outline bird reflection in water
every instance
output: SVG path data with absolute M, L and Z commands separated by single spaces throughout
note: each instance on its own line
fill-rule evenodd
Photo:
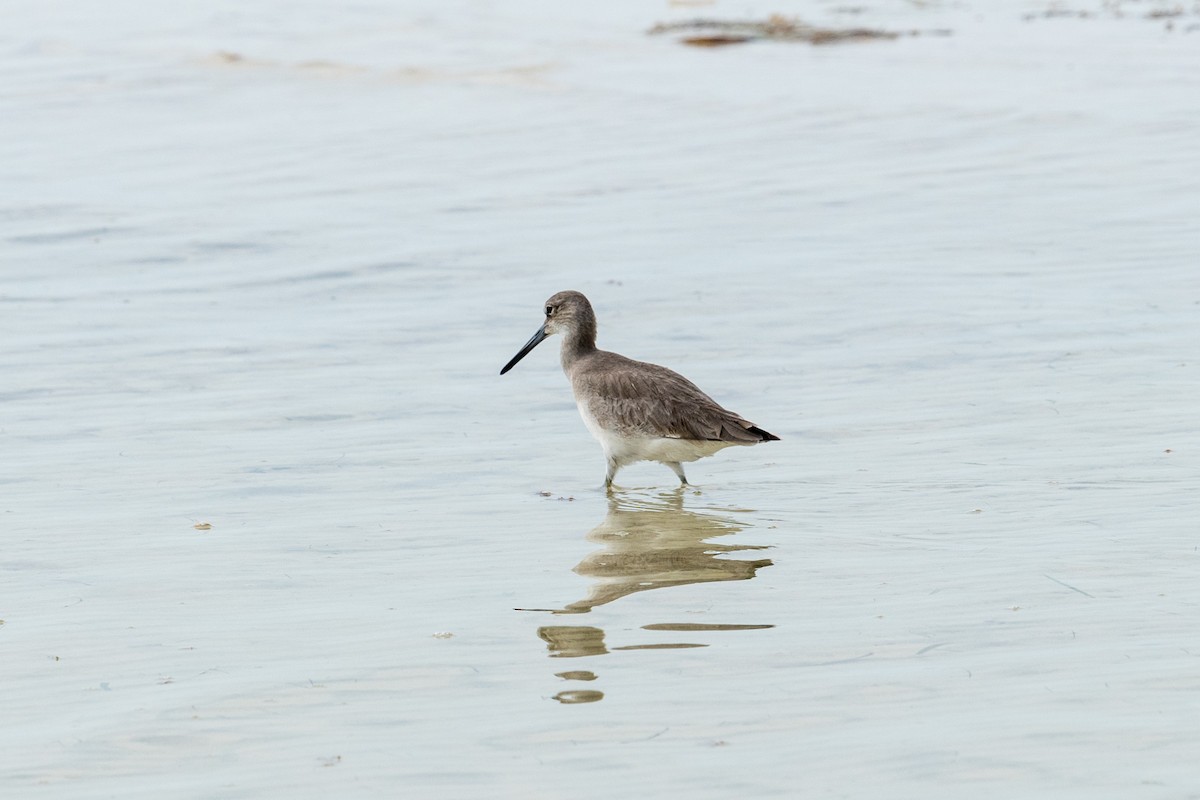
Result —
M 690 511 L 683 507 L 684 492 L 675 492 L 654 498 L 610 496 L 607 517 L 587 535 L 587 539 L 603 546 L 580 561 L 573 571 L 594 581 L 586 597 L 558 609 L 543 609 L 561 615 L 586 613 L 597 607 L 638 592 L 689 584 L 753 579 L 759 569 L 773 565 L 771 559 L 737 559 L 724 557 L 738 552 L 767 549 L 761 546 L 710 541 L 739 532 L 744 526 L 727 517 Z M 602 655 L 614 650 L 681 648 L 706 646 L 694 643 L 643 644 L 610 648 L 605 642 L 605 632 L 600 627 L 577 625 L 540 626 L 537 634 L 547 645 L 551 658 L 570 658 Z M 642 626 L 645 630 L 710 631 L 759 629 L 773 626 L 688 623 L 659 623 Z M 554 697 L 562 703 L 594 702 L 603 698 L 603 693 L 595 690 L 567 690 Z M 575 670 L 556 674 L 566 680 L 595 680 L 594 672 Z

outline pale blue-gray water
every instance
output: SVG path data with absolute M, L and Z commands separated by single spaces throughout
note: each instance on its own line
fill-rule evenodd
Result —
M 0 465 L 0 794 L 7 798 L 1121 797 L 1180 798 L 1200 793 L 1200 434 L 1200 14 L 1168 3 L 646 3 L 454 2 L 52 3 L 12 0 L 0 41 Z M 680 370 L 725 405 L 783 438 L 690 464 L 691 493 L 659 464 L 628 467 L 607 499 L 602 454 L 581 423 L 549 342 L 502 378 L 496 373 L 539 323 L 543 300 L 562 288 L 586 292 L 600 316 L 600 346 Z M 774 12 L 833 28 L 864 27 L 921 34 L 832 45 L 766 41 L 704 49 L 646 32 L 658 21 L 765 18 Z

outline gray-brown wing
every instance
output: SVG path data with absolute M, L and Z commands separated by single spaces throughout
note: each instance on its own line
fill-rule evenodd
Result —
M 611 353 L 601 353 L 603 357 L 572 375 L 577 394 L 584 398 L 590 412 L 602 426 L 626 433 L 685 439 L 751 443 L 763 441 L 766 434 L 738 415 L 723 408 L 686 378 L 665 367 L 631 360 Z

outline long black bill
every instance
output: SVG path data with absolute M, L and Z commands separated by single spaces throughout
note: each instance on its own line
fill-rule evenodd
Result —
M 504 366 L 500 372 L 501 376 L 506 373 L 538 345 L 542 341 L 547 337 L 543 326 L 539 328 L 531 338 L 511 360 Z

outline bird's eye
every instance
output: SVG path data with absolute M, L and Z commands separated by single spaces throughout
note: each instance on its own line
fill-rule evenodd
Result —
M 553 306 L 548 305 L 545 310 L 546 316 L 550 316 L 553 314 L 554 308 Z

